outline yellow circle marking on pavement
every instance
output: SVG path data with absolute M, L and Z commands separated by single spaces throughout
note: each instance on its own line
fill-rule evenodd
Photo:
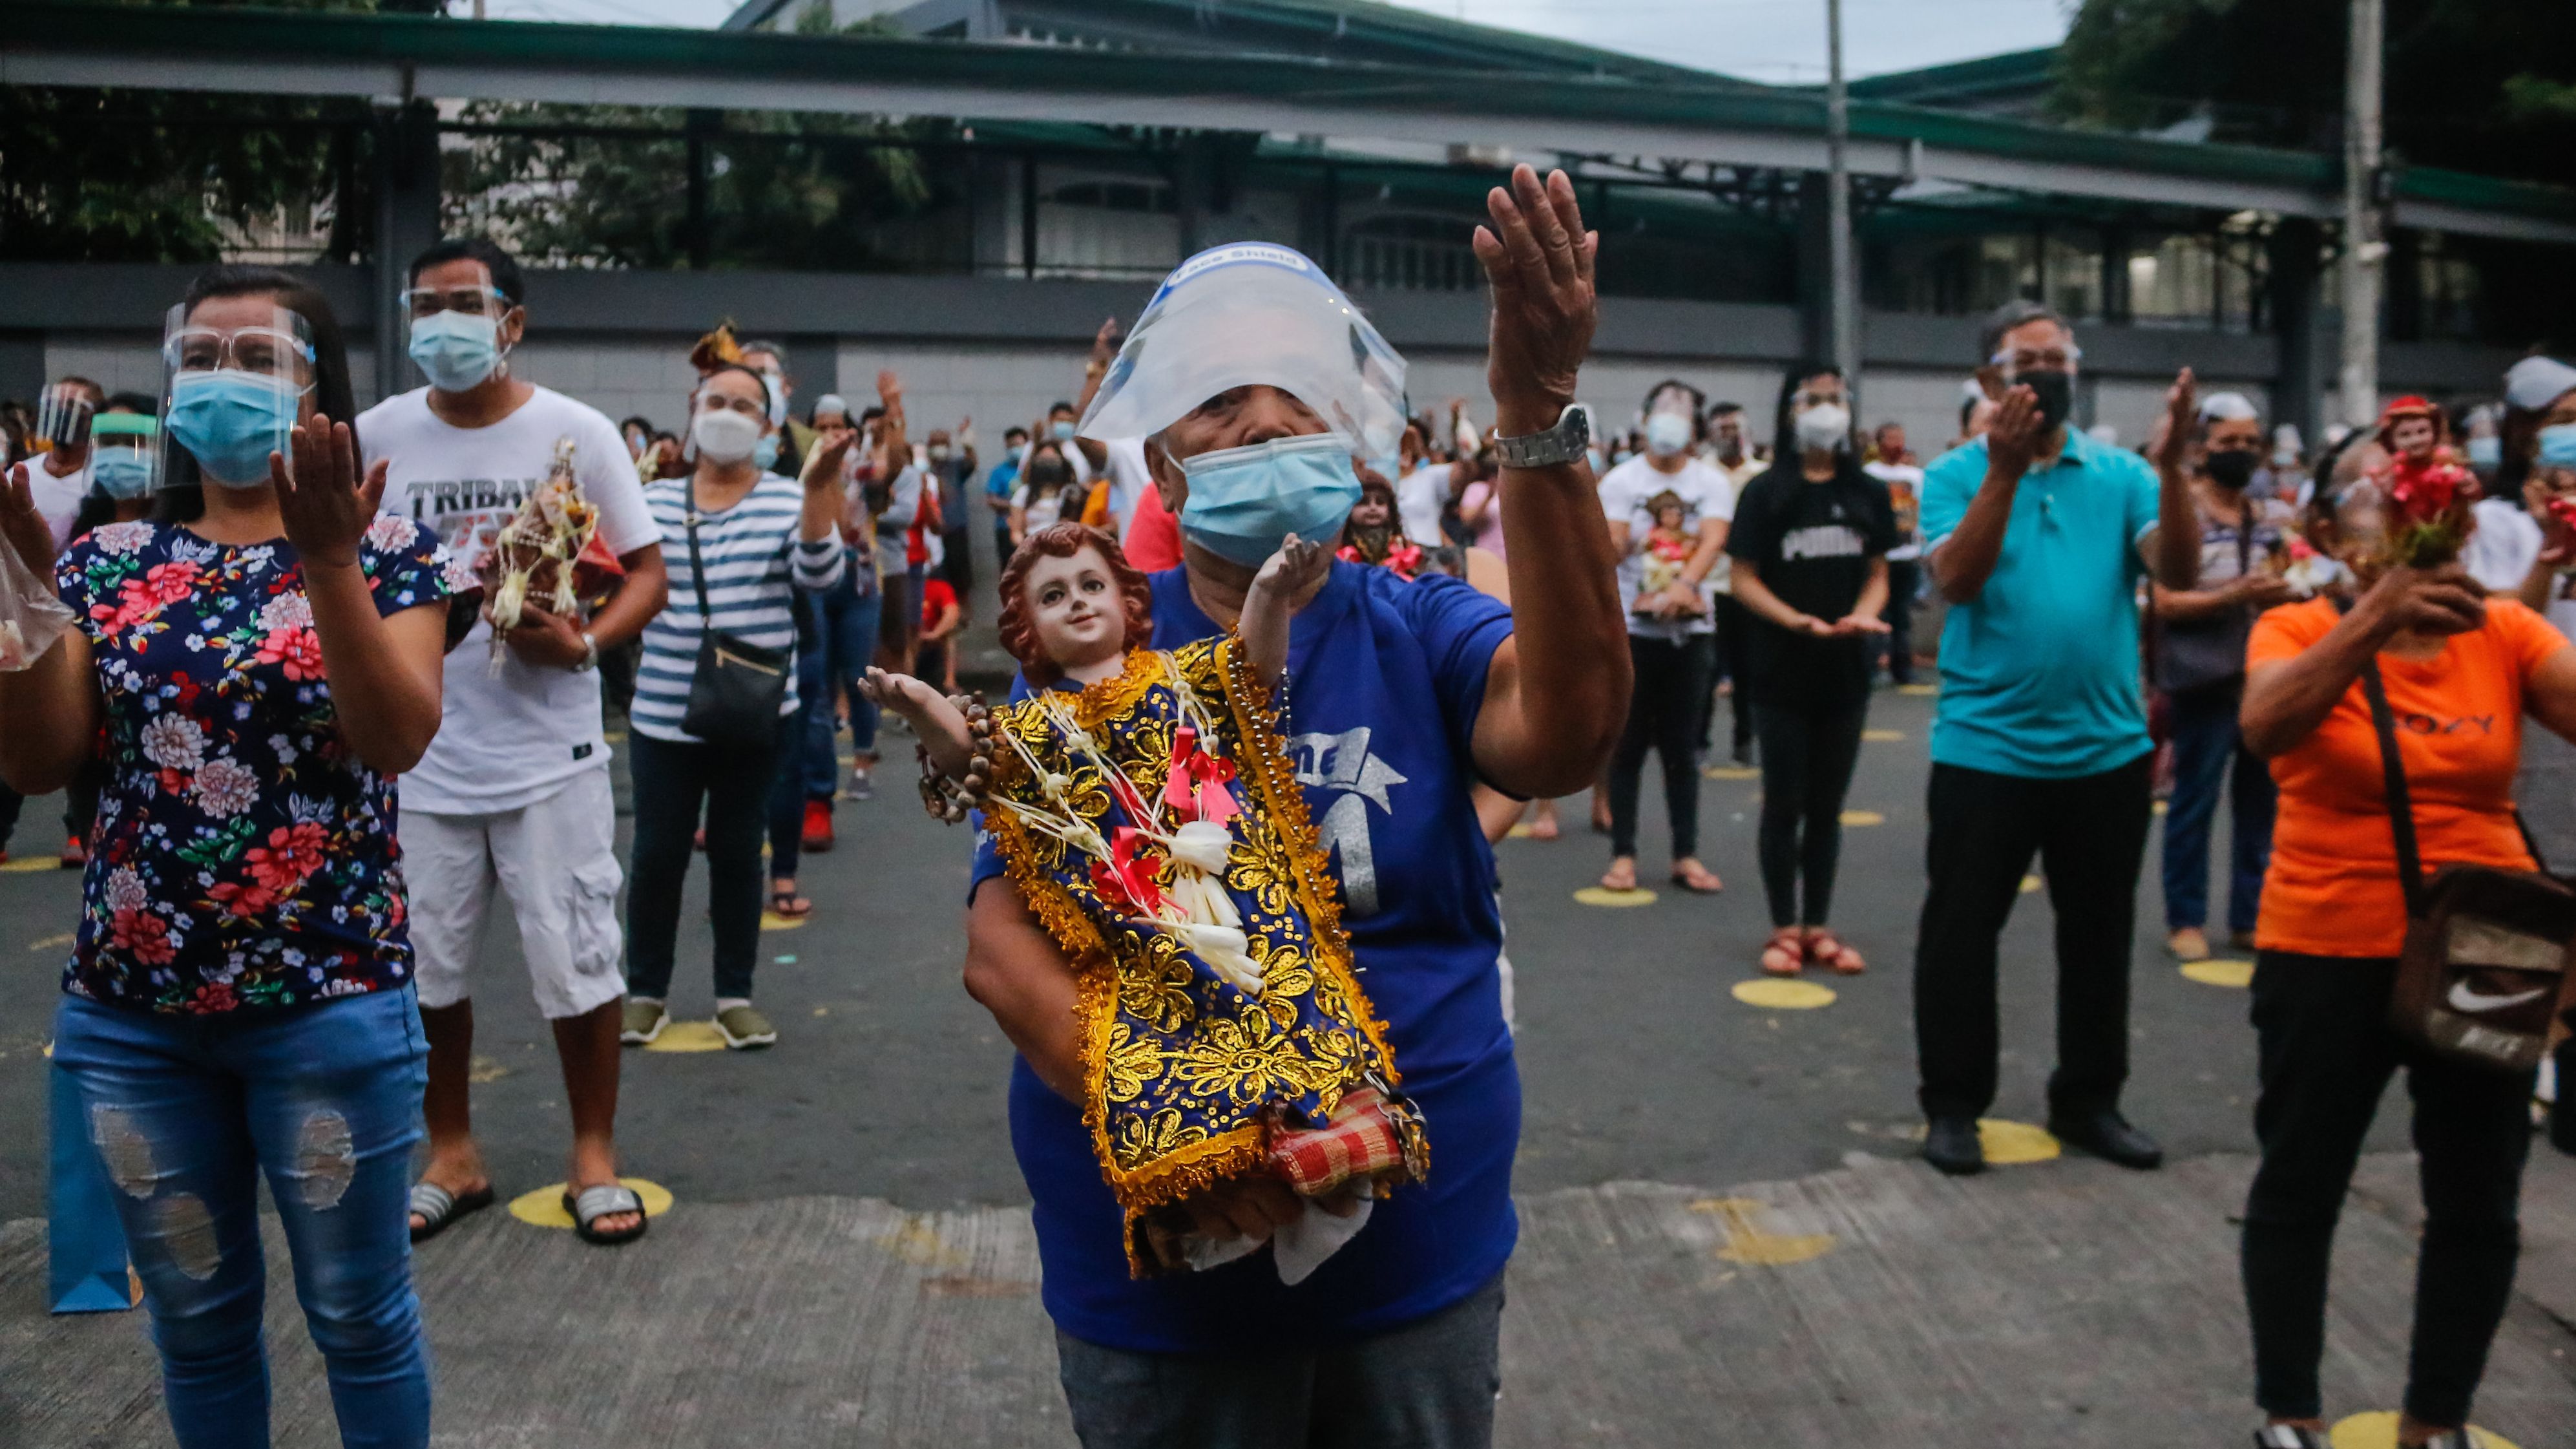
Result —
M 563 1205 L 564 1183 L 557 1183 L 523 1194 L 510 1202 L 509 1209 L 514 1218 L 534 1226 L 569 1230 L 576 1224 Z M 621 1177 L 619 1181 L 638 1195 L 648 1219 L 662 1216 L 670 1210 L 674 1201 L 672 1194 L 660 1185 L 641 1178 Z
M 620 730 L 614 730 L 603 733 L 603 741 L 611 744 L 624 743 L 628 737 L 626 731 Z
M 1829 1005 L 1837 999 L 1837 994 L 1830 988 L 1811 981 L 1766 977 L 1739 981 L 1732 986 L 1731 993 L 1738 1002 L 1765 1009 L 1794 1010 L 1816 1009 Z
M 1927 697 L 1937 695 L 1939 686 L 1931 684 L 1907 684 L 1898 686 L 1897 691 L 1900 695 L 1914 697 Z
M 1512 825 L 1507 832 L 1507 838 L 1516 839 L 1530 838 L 1535 832 L 1533 826 L 1526 822 L 1520 822 Z
M 1759 768 L 1746 766 L 1718 765 L 1706 767 L 1703 771 L 1704 778 L 1725 781 L 1736 781 L 1756 779 L 1759 775 Z
M 2161 799 L 2153 801 L 2152 808 L 2153 815 L 2161 817 L 2168 813 L 2168 802 Z
M 761 930 L 765 932 L 793 930 L 803 928 L 811 916 L 790 917 L 781 915 L 773 910 L 764 909 L 761 920 Z
M 1657 899 L 1657 893 L 1650 889 L 1639 888 L 1627 891 L 1617 891 L 1598 886 L 1577 889 L 1572 896 L 1579 903 L 1599 907 L 1622 908 L 1648 905 Z
M 75 933 L 66 932 L 40 938 L 30 943 L 27 949 L 31 952 L 41 952 L 73 945 L 77 938 Z
M 1863 730 L 1862 739 L 1868 742 L 1891 742 L 1902 741 L 1906 737 L 1903 731 L 1889 728 L 1873 728 Z
M 1770 1233 L 1754 1221 L 1754 1214 L 1768 1210 L 1770 1205 L 1751 1198 L 1698 1199 L 1689 1205 L 1692 1211 L 1720 1216 L 1727 1232 L 1727 1242 L 1714 1253 L 1720 1260 L 1751 1265 L 1782 1266 L 1811 1260 L 1831 1251 L 1837 1240 L 1831 1233 L 1798 1235 Z
M 645 1045 L 645 1050 L 663 1052 L 700 1052 L 722 1050 L 726 1044 L 712 1021 L 673 1021 L 668 1023 L 654 1041 Z
M 510 1068 L 497 1059 L 487 1056 L 475 1055 L 470 1058 L 467 1076 L 470 1083 L 481 1084 L 498 1080 L 510 1074 Z
M 2044 883 L 2042 877 L 2036 874 L 2026 874 L 2022 879 L 2019 889 L 2021 893 L 2034 893 L 2040 891 Z
M 2254 963 L 2241 959 L 2213 958 L 2182 963 L 2179 970 L 2186 979 L 2206 985 L 2237 989 L 2249 988 L 2254 972 Z
M 58 860 L 47 856 L 32 856 L 0 862 L 0 873 L 31 873 L 45 871 L 57 871 L 63 868 Z
M 2397 1442 L 2398 1415 L 2392 1411 L 2373 1411 L 2352 1415 L 2336 1423 L 2330 1432 L 2329 1439 L 2333 1449 L 2393 1449 Z M 2479 1441 L 2489 1449 L 2518 1449 L 2517 1445 L 2490 1430 L 2478 1429 Z
M 1849 827 L 1868 827 L 1882 825 L 1886 819 L 1882 813 L 1867 810 L 1844 810 L 1840 817 L 1840 824 Z
M 1979 1119 L 1980 1145 L 1988 1164 L 1998 1166 L 2022 1165 L 2057 1159 L 2061 1154 L 2061 1145 L 2053 1135 L 2035 1125 L 1999 1119 Z

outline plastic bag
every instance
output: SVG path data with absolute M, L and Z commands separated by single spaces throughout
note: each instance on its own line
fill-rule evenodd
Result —
M 0 672 L 23 671 L 45 655 L 75 620 L 73 612 L 59 600 L 51 580 L 28 567 L 15 548 L 0 540 Z

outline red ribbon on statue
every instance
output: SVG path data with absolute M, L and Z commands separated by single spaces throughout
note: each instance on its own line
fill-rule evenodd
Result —
M 1148 838 L 1136 828 L 1121 826 L 1113 833 L 1110 859 L 1091 862 L 1091 880 L 1096 892 L 1133 914 L 1150 916 L 1158 913 L 1165 899 L 1156 880 L 1161 859 Z
M 1199 749 L 1196 727 L 1182 724 L 1175 732 L 1163 802 L 1176 811 L 1183 821 L 1198 820 L 1222 826 L 1240 812 L 1226 786 L 1237 776 L 1233 762 L 1210 756 Z

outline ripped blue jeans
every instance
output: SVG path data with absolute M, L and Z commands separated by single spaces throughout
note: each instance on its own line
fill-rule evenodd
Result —
M 92 1143 L 101 1157 L 146 1298 L 174 1436 L 182 1449 L 262 1449 L 270 1443 L 268 1376 L 261 1333 L 265 1279 L 254 1178 L 264 1174 L 279 1212 L 308 1329 L 324 1360 L 343 1445 L 417 1449 L 429 1442 L 430 1362 L 411 1276 L 406 1200 L 425 1078 L 426 1048 L 413 991 L 405 989 L 274 1011 L 251 1008 L 216 1017 L 156 1016 L 63 996 L 56 1019 L 55 1061 L 77 1081 Z

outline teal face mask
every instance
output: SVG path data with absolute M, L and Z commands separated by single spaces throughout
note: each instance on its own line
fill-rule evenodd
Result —
M 2545 427 L 2538 431 L 2538 461 L 2541 465 L 2556 468 L 2576 468 L 2576 422 Z
M 1351 443 L 1338 434 L 1323 433 L 1201 454 L 1180 463 L 1190 491 L 1178 522 L 1184 536 L 1222 557 L 1249 568 L 1259 568 L 1291 533 L 1311 541 L 1330 541 L 1340 529 L 1363 492 L 1351 464 Z
M 1050 424 L 1050 434 L 1057 441 L 1064 442 L 1073 440 L 1076 434 L 1076 424 L 1068 420 L 1057 420 Z
M 777 436 L 773 433 L 762 436 L 755 446 L 753 456 L 756 466 L 763 472 L 773 472 L 779 456 L 779 441 Z
M 142 497 L 149 487 L 152 473 L 150 460 L 147 455 L 128 448 L 122 448 L 112 451 L 102 450 L 94 457 L 91 479 L 102 492 L 117 500 L 130 500 Z
M 2501 438 L 2493 435 L 2469 437 L 2465 443 L 2467 461 L 2473 468 L 2492 469 L 2499 467 L 2502 461 Z
M 499 366 L 502 354 L 497 341 L 497 320 L 465 311 L 440 311 L 413 323 L 407 353 L 439 391 L 464 392 L 486 381 Z
M 185 375 L 176 381 L 165 425 L 172 440 L 188 451 L 208 480 L 240 490 L 268 483 L 270 453 L 283 450 L 300 414 L 300 390 L 277 379 L 235 368 Z

